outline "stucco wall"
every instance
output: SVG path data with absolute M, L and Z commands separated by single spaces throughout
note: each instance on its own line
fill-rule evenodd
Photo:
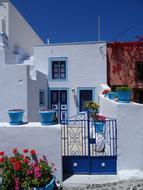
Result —
M 47 106 L 47 79 L 46 75 L 45 75 L 42 73 L 38 71 L 36 71 L 36 80 L 33 80 L 29 77 L 31 76 L 28 76 L 27 91 L 28 95 L 27 93 L 28 105 L 28 121 L 39 121 L 40 117 L 39 119 L 39 110 L 42 109 L 46 108 Z M 41 107 L 39 104 L 40 103 L 39 100 L 39 91 L 44 89 L 45 91 L 45 105 Z
M 39 37 L 31 27 L 25 20 L 22 16 L 10 2 L 9 5 L 9 40 L 10 46 L 13 50 L 13 48 L 16 44 L 19 47 L 23 48 L 26 52 L 28 54 L 32 54 L 33 52 L 33 46 L 36 45 L 43 44 L 42 40 Z
M 0 132 L 1 136 L 0 141 L 0 150 L 6 151 L 5 152 L 9 155 L 13 154 L 12 153 L 12 149 L 16 147 L 21 151 L 25 148 L 34 149 L 38 152 L 37 153 L 38 157 L 42 157 L 44 155 L 46 156 L 49 162 L 50 163 L 54 162 L 56 169 L 57 167 L 56 178 L 57 180 L 62 181 L 62 163 L 61 142 L 61 129 L 60 125 L 53 125 L 48 127 L 44 126 L 43 125 L 42 127 L 40 123 L 30 123 L 26 125 L 18 126 L 11 126 L 7 123 L 0 123 Z
M 106 57 L 105 55 L 106 47 L 105 43 L 98 43 L 95 42 L 91 43 L 82 43 L 54 45 L 41 46 L 37 46 L 34 48 L 35 64 L 35 68 L 41 72 L 42 72 L 48 76 L 48 82 L 49 88 L 58 88 L 56 89 L 65 88 L 69 88 L 69 94 L 68 99 L 69 103 L 68 107 L 70 116 L 75 114 L 78 110 L 77 109 L 78 104 L 76 104 L 77 93 L 77 89 L 80 87 L 93 87 L 95 91 L 95 94 L 97 94 L 96 89 L 96 85 L 100 84 L 101 83 L 106 83 Z M 68 61 L 67 66 L 67 80 L 63 81 L 54 81 L 50 80 L 48 74 L 50 71 L 49 72 L 48 59 L 52 57 L 67 57 Z M 75 89 L 75 93 L 72 92 L 73 87 Z M 95 96 L 94 99 L 96 98 L 97 101 L 97 96 Z
M 39 45 L 44 43 L 32 28 L 26 21 L 20 13 L 13 5 L 10 1 L 8 2 L 4 1 L 6 2 L 2 2 L 3 6 L 0 6 L 0 32 L 2 32 L 2 19 L 5 18 L 6 26 L 6 33 L 9 39 L 9 47 L 13 53 L 15 47 L 19 47 L 20 53 L 24 55 L 30 55 L 33 53 L 33 49 L 34 45 Z
M 118 151 L 117 160 L 117 166 L 118 170 L 132 170 L 136 169 L 143 170 L 143 166 L 142 162 L 143 158 L 143 148 L 142 150 L 143 144 L 143 125 L 142 121 L 143 111 L 143 105 L 135 103 L 120 103 L 112 101 L 107 98 L 100 96 L 100 113 L 111 118 L 116 118 L 117 120 L 117 142 L 118 146 L 117 153 Z
M 27 77 L 29 74 L 29 70 L 27 65 L 4 65 L 3 63 L 5 60 L 5 55 L 4 51 L 0 51 L 0 90 L 0 121 L 9 121 L 7 111 L 10 109 L 16 109 L 20 108 L 25 110 L 25 112 L 27 109 Z M 27 120 L 27 111 L 24 115 L 24 120 Z

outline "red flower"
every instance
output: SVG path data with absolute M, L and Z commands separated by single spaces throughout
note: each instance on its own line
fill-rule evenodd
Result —
M 104 89 L 106 90 L 103 90 L 102 94 L 107 94 L 111 91 L 108 89 Z
M 2 151 L 0 151 L 0 156 L 3 156 L 5 153 Z
M 18 152 L 18 148 L 14 148 L 13 150 L 13 154 L 16 154 Z
M 29 163 L 29 161 L 26 157 L 26 159 L 24 159 L 24 163 L 27 164 Z
M 1 164 L 4 160 L 4 158 L 0 158 L 0 162 Z
M 13 168 L 14 166 L 15 171 L 19 171 L 21 169 L 21 165 L 20 161 L 17 161 L 15 162 Z
M 21 158 L 24 158 L 26 156 L 22 155 L 21 154 Z
M 15 161 L 15 158 L 11 158 L 8 160 L 12 163 L 15 163 L 16 159 Z
M 23 153 L 28 153 L 28 149 L 23 149 Z
M 36 155 L 36 151 L 34 149 L 30 151 L 31 155 Z

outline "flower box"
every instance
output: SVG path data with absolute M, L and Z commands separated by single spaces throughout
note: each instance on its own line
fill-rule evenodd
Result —
M 118 95 L 118 93 L 116 92 L 110 92 L 105 96 L 107 97 L 111 100 L 114 100 Z
M 24 110 L 20 109 L 11 109 L 13 110 L 8 110 L 8 112 L 11 126 L 12 125 L 19 125 L 23 123 L 23 120 Z
M 118 100 L 119 102 L 130 103 L 132 94 L 132 91 L 130 87 L 126 86 L 120 86 L 122 87 L 117 87 L 116 90 L 118 94 Z
M 95 121 L 94 123 L 95 129 L 95 133 L 103 133 L 105 128 L 105 121 Z
M 43 125 L 53 125 L 55 123 L 54 118 L 54 117 L 56 113 L 56 111 L 54 110 L 41 110 L 39 111 L 40 115 L 41 123 Z

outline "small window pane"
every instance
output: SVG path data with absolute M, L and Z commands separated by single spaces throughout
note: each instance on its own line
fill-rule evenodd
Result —
M 66 77 L 66 61 L 62 61 L 58 60 L 60 61 L 52 61 L 52 79 L 65 79 Z
M 45 106 L 45 91 L 44 90 L 40 90 L 39 95 L 39 102 L 40 106 Z

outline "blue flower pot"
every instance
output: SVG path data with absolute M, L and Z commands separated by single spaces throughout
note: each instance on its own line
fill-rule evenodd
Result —
M 117 91 L 118 95 L 118 101 L 121 102 L 126 103 L 130 103 L 132 94 L 132 91 Z
M 95 121 L 94 125 L 95 127 L 95 132 L 98 133 L 103 133 L 105 128 L 105 122 L 103 121 Z
M 19 125 L 23 123 L 23 120 L 24 110 L 9 110 L 8 112 L 10 120 L 10 124 L 13 125 Z
M 56 112 L 53 110 L 49 111 L 39 111 L 41 120 L 41 124 L 44 125 L 50 125 L 54 124 L 54 116 Z
M 118 93 L 116 92 L 110 92 L 109 91 L 108 96 L 105 97 L 107 97 L 111 100 L 114 100 L 118 95 Z
M 54 178 L 50 181 L 51 182 L 43 187 L 37 188 L 35 187 L 31 189 L 33 190 L 53 190 L 54 189 L 55 179 Z

